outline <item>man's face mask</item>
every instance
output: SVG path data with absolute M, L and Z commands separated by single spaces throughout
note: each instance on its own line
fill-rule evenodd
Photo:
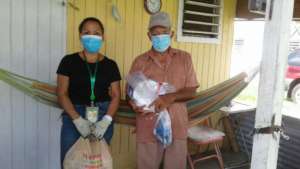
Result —
M 171 38 L 169 34 L 163 34 L 159 35 L 156 35 L 151 37 L 152 45 L 154 49 L 155 51 L 156 49 L 156 51 L 161 53 L 166 51 L 169 47 L 171 42 Z
M 81 41 L 83 46 L 89 54 L 90 53 L 98 53 L 101 47 L 102 47 L 103 41 L 101 36 L 93 35 L 85 35 L 81 36 Z

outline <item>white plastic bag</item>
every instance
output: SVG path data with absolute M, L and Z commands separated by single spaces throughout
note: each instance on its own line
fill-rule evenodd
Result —
M 126 78 L 128 85 L 128 96 L 134 101 L 137 106 L 142 107 L 140 106 L 145 106 L 144 109 L 145 111 L 154 112 L 154 107 L 152 107 L 150 108 L 149 106 L 158 96 L 157 90 L 158 86 L 156 82 L 152 80 L 146 78 L 143 73 L 139 72 L 135 72 L 127 76 Z
M 135 104 L 140 107 L 145 105 L 144 110 L 151 112 L 155 111 L 154 107 L 149 107 L 150 104 L 157 99 L 159 95 L 162 95 L 176 91 L 175 90 L 175 88 L 171 85 L 165 82 L 161 83 L 155 81 L 146 77 L 145 76 L 142 72 L 135 72 L 133 73 L 128 75 L 126 78 L 128 86 L 128 95 L 135 103 Z
M 175 91 L 175 88 L 171 85 L 165 82 L 161 83 L 155 81 L 147 78 L 142 72 L 136 72 L 127 76 L 126 78 L 128 85 L 128 96 L 134 101 L 137 106 L 145 106 L 144 109 L 147 112 L 155 112 L 155 110 L 154 106 L 150 107 L 148 106 L 156 99 L 161 95 L 167 94 Z M 167 110 L 162 110 L 164 111 L 158 112 L 159 114 L 154 128 L 153 133 L 156 137 L 163 145 L 165 147 L 166 147 L 172 143 L 172 135 L 171 122 L 169 114 Z
M 164 147 L 165 148 L 172 143 L 172 137 L 171 120 L 169 114 L 167 110 L 164 110 L 159 113 L 153 132 L 153 133 L 160 142 Z

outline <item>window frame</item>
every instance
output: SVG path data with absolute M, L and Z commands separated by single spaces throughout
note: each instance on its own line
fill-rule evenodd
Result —
M 177 41 L 180 42 L 184 42 L 201 43 L 205 43 L 220 44 L 220 43 L 222 39 L 222 31 L 223 25 L 222 27 L 223 19 L 223 14 L 224 0 L 219 0 L 220 2 L 220 10 L 219 25 L 218 38 L 199 37 L 196 37 L 183 35 L 182 30 L 184 9 L 184 4 L 185 0 L 179 0 L 178 3 L 179 3 L 178 14 L 177 34 Z

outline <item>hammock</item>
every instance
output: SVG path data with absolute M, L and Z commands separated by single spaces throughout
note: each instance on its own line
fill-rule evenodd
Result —
M 247 73 L 243 72 L 229 79 L 210 88 L 203 91 L 197 93 L 195 97 L 186 102 L 188 110 L 189 119 L 189 125 L 192 126 L 197 124 L 228 103 L 243 90 L 258 72 L 258 68 L 255 68 Z M 0 79 L 10 85 L 30 96 L 38 101 L 50 106 L 60 108 L 60 107 L 57 101 L 56 90 L 56 86 L 18 75 L 0 68 Z M 121 100 L 120 106 L 117 113 L 114 120 L 118 123 L 135 126 L 135 114 L 125 100 Z

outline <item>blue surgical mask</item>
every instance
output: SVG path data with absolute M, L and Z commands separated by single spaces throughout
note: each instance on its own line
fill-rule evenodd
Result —
M 153 45 L 154 50 L 156 50 L 156 51 L 161 53 L 166 51 L 169 47 L 171 42 L 171 39 L 169 34 L 163 34 L 161 35 L 152 36 L 151 38 L 152 42 L 152 47 Z
M 98 53 L 101 47 L 102 47 L 103 41 L 101 36 L 93 35 L 85 35 L 81 36 L 81 41 L 83 46 L 89 54 L 90 53 Z

